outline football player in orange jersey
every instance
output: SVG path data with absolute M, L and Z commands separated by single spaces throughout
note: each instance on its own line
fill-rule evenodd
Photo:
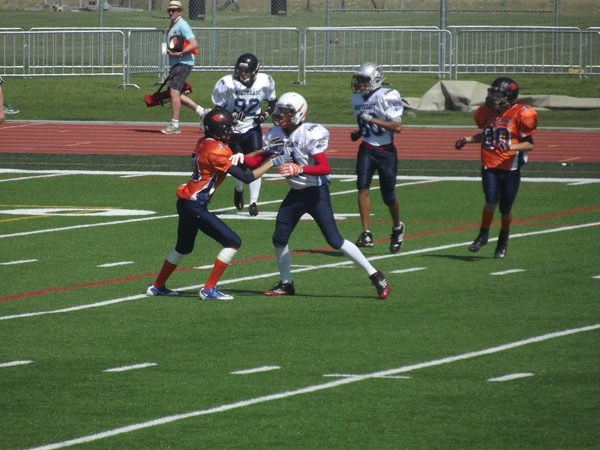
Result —
M 478 108 L 474 114 L 475 121 L 481 132 L 471 136 L 464 136 L 456 140 L 455 148 L 459 150 L 469 143 L 477 143 L 481 145 L 482 180 L 485 202 L 482 214 L 480 232 L 468 249 L 472 252 L 478 252 L 480 248 L 488 243 L 489 229 L 493 220 L 495 211 L 498 204 L 501 215 L 501 229 L 495 251 L 495 258 L 500 259 L 506 255 L 512 218 L 512 208 L 518 192 L 521 177 L 520 169 L 527 161 L 528 152 L 534 149 L 533 137 L 537 128 L 537 111 L 529 105 L 517 103 L 519 88 L 515 81 L 507 77 L 500 77 L 495 80 L 488 89 L 485 105 Z
M 242 244 L 241 238 L 218 217 L 208 210 L 208 205 L 214 193 L 228 174 L 246 183 L 250 183 L 265 174 L 269 168 L 291 160 L 283 156 L 276 156 L 270 149 L 276 147 L 277 142 L 271 142 L 272 147 L 262 149 L 253 156 L 246 155 L 246 164 L 251 167 L 258 167 L 251 171 L 241 168 L 228 145 L 233 133 L 233 116 L 227 110 L 217 107 L 206 114 L 203 120 L 205 136 L 199 139 L 193 154 L 193 172 L 189 181 L 177 188 L 177 209 L 179 218 L 176 244 L 164 261 L 160 272 L 155 281 L 147 287 L 146 294 L 150 296 L 169 296 L 178 295 L 177 291 L 169 289 L 164 285 L 184 256 L 191 253 L 199 230 L 222 245 L 222 249 L 217 256 L 210 274 L 199 295 L 204 300 L 232 300 L 232 296 L 220 292 L 217 288 L 218 281 Z

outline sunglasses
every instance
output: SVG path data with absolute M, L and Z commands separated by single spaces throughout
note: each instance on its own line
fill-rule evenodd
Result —
M 167 11 L 169 14 L 174 13 L 180 11 L 179 9 L 168 9 Z

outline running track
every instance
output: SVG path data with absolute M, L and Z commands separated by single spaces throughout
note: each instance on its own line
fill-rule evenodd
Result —
M 0 126 L 0 153 L 48 153 L 71 154 L 136 155 L 189 155 L 199 137 L 203 134 L 197 126 L 182 125 L 182 135 L 164 136 L 159 131 L 165 124 L 87 122 L 42 122 L 8 121 Z M 396 141 L 400 159 L 425 160 L 479 160 L 478 146 L 471 145 L 459 152 L 454 149 L 454 142 L 459 136 L 475 133 L 475 128 L 427 128 L 405 127 Z M 551 130 L 539 129 L 536 138 L 536 148 L 530 155 L 530 161 L 565 162 L 600 162 L 600 130 Z M 350 141 L 350 127 L 328 126 L 331 136 L 328 154 L 330 158 L 354 158 L 358 144 Z

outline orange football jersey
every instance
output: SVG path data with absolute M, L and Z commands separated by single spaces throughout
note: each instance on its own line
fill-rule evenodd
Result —
M 517 103 L 500 115 L 486 105 L 479 107 L 474 114 L 475 122 L 482 132 L 481 155 L 482 165 L 486 168 L 496 168 L 504 170 L 515 170 L 527 162 L 527 152 L 510 150 L 503 152 L 499 149 L 499 143 L 503 143 L 509 147 L 524 140 L 525 138 L 534 134 L 537 128 L 537 113 L 535 109 L 528 105 Z
M 231 149 L 225 144 L 219 141 L 209 138 L 201 138 L 198 142 L 193 154 L 193 173 L 191 179 L 186 183 L 178 187 L 177 192 L 177 196 L 182 199 L 191 200 L 196 200 L 202 203 L 208 203 L 217 188 L 225 178 L 229 169 L 233 165 L 229 159 L 232 155 Z

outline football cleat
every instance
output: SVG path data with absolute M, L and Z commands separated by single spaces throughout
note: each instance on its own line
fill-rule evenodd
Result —
M 501 232 L 498 239 L 497 245 L 495 251 L 495 255 L 494 255 L 496 259 L 500 259 L 504 258 L 507 250 L 509 233 L 507 232 Z
M 373 247 L 374 244 L 373 241 L 372 233 L 369 231 L 363 231 L 360 235 L 355 244 L 358 247 Z
M 213 288 L 204 288 L 199 291 L 199 296 L 204 300 L 217 300 L 226 301 L 231 300 L 235 297 L 224 293 L 220 291 L 215 287 Z
M 150 284 L 147 289 L 146 291 L 146 295 L 151 296 L 176 296 L 180 294 L 176 291 L 172 290 L 165 287 L 159 288 L 156 287 L 152 284 Z
M 394 228 L 392 230 L 390 246 L 389 248 L 391 253 L 396 253 L 402 248 L 404 235 L 405 227 L 404 223 L 400 222 L 400 226 L 398 229 Z
M 468 248 L 469 252 L 477 252 L 484 246 L 488 243 L 488 235 L 481 232 Z
M 238 191 L 234 188 L 234 204 L 237 210 L 242 210 L 244 206 L 244 202 L 243 191 Z
M 373 284 L 376 288 L 379 299 L 386 299 L 390 292 L 390 287 L 386 280 L 384 275 L 382 271 L 378 271 L 370 276 L 369 277 Z
M 257 204 L 254 202 L 250 204 L 249 209 L 249 215 L 252 216 L 257 216 L 259 212 Z
M 293 282 L 285 283 L 280 280 L 273 288 L 264 292 L 264 295 L 269 296 L 280 296 L 295 295 L 295 290 Z

